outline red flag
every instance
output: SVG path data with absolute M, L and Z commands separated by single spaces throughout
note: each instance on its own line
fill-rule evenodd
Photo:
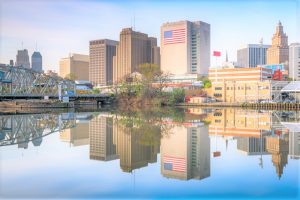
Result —
M 220 57 L 221 56 L 221 52 L 217 51 L 213 51 L 213 56 Z
M 213 157 L 217 157 L 221 156 L 221 152 L 219 151 L 215 151 L 217 152 L 213 152 Z

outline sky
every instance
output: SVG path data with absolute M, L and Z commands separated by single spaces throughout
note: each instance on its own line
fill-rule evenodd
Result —
M 37 49 L 43 55 L 43 70 L 58 70 L 59 59 L 65 57 L 72 53 L 89 54 L 89 41 L 97 39 L 108 39 L 119 40 L 119 35 L 122 28 L 132 27 L 136 30 L 157 38 L 160 43 L 160 27 L 163 23 L 183 20 L 208 22 L 211 26 L 211 51 L 217 50 L 222 52 L 221 60 L 225 60 L 226 50 L 230 61 L 235 61 L 237 49 L 246 44 L 256 44 L 262 37 L 265 44 L 271 44 L 271 38 L 275 31 L 276 24 L 281 21 L 288 36 L 289 43 L 300 42 L 300 0 L 219 0 L 187 0 L 183 1 L 161 0 L 121 1 L 113 0 L 109 1 L 85 0 L 4 0 L 0 0 L 0 63 L 8 64 L 10 59 L 16 60 L 17 50 L 27 48 L 30 56 Z

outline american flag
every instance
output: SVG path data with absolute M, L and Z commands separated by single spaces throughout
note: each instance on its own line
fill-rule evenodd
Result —
M 164 45 L 171 44 L 184 43 L 185 41 L 186 33 L 186 29 L 174 29 L 176 30 L 164 31 Z
M 184 158 L 179 158 L 167 156 L 164 156 L 163 159 L 164 170 L 167 170 L 181 172 L 185 172 L 186 170 L 186 159 Z

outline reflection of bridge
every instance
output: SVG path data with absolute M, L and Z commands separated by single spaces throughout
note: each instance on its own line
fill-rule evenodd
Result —
M 104 94 L 98 95 L 76 95 L 75 87 L 75 83 L 73 81 L 67 80 L 57 76 L 51 76 L 41 73 L 33 71 L 33 70 L 21 67 L 16 67 L 5 65 L 0 65 L 0 99 L 41 99 L 45 97 L 43 96 L 48 96 L 50 98 L 58 98 L 59 92 L 60 90 L 62 95 L 66 95 L 69 96 L 71 100 L 81 100 L 90 99 L 103 102 L 107 102 L 110 100 L 110 96 Z
M 76 126 L 76 115 L 73 113 L 67 113 L 63 114 L 42 114 L 20 115 L 4 115 L 0 116 L 0 146 L 14 145 L 17 144 L 21 147 L 27 148 L 29 142 L 32 142 L 35 146 L 39 146 L 42 141 L 42 137 L 58 131 Z

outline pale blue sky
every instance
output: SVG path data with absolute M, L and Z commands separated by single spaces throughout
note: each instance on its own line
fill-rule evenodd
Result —
M 88 54 L 89 40 L 106 38 L 118 40 L 121 29 L 132 26 L 135 15 L 135 30 L 146 33 L 150 36 L 159 37 L 160 27 L 162 23 L 169 21 L 187 20 L 194 21 L 200 20 L 211 24 L 211 50 L 222 50 L 224 60 L 226 49 L 230 60 L 236 60 L 236 51 L 241 45 L 249 43 L 257 43 L 262 36 L 265 44 L 270 44 L 277 23 L 280 19 L 289 38 L 289 43 L 300 41 L 300 27 L 299 0 L 276 0 L 252 1 L 248 0 L 216 1 L 145 1 L 73 1 L 69 0 L 61 1 L 55 0 L 51 1 L 39 0 L 0 0 L 0 63 L 8 63 L 10 59 L 15 59 L 17 50 L 23 47 L 28 49 L 31 57 L 37 43 L 38 48 L 43 57 L 44 69 L 58 69 L 59 58 L 67 57 L 69 53 L 77 53 Z

